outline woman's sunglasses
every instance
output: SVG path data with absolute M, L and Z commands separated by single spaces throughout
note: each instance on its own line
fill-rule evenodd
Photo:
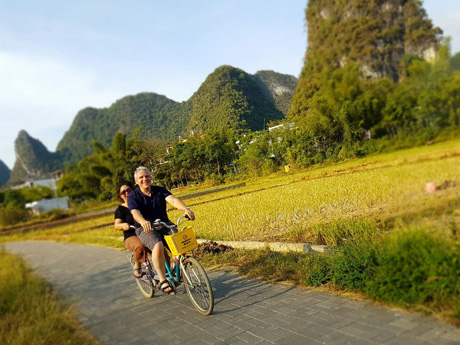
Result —
M 120 194 L 128 195 L 132 190 L 131 188 L 127 188 L 127 189 L 120 191 Z

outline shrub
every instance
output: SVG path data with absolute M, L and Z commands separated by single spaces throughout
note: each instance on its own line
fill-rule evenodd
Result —
M 63 219 L 68 217 L 74 213 L 68 210 L 57 209 L 53 209 L 49 211 L 44 213 L 41 213 L 38 218 L 43 219 L 47 221 L 53 221 Z
M 457 311 L 460 307 L 460 285 L 459 281 L 460 271 L 460 253 L 457 247 L 446 239 L 422 229 L 412 229 L 398 234 L 389 238 L 379 256 L 375 274 L 368 282 L 365 290 L 372 297 L 398 305 L 421 304 L 438 308 L 444 305 L 451 305 Z
M 373 271 L 377 262 L 379 253 L 375 243 L 374 243 L 369 240 L 362 240 L 355 243 L 348 244 L 341 247 L 340 252 L 336 254 L 333 261 L 332 278 L 332 283 L 339 288 L 357 291 L 363 291 L 366 285 L 366 283 Z
M 26 221 L 30 218 L 30 215 L 28 211 L 20 207 L 9 205 L 6 207 L 0 208 L 0 224 L 4 226 L 12 225 Z
M 103 191 L 103 192 L 99 194 L 97 199 L 101 202 L 113 200 L 113 196 L 111 192 L 109 191 Z
M 313 286 L 315 287 L 327 284 L 332 280 L 332 257 L 328 256 L 320 255 L 310 255 L 306 260 L 305 270 L 307 274 L 306 281 L 307 286 Z

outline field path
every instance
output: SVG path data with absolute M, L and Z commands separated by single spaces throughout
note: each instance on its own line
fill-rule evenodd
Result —
M 6 250 L 24 257 L 37 274 L 43 277 L 78 306 L 79 321 L 97 338 L 109 345 L 122 344 L 285 344 L 294 345 L 317 344 L 383 344 L 406 345 L 415 344 L 460 345 L 460 329 L 437 321 L 425 316 L 387 309 L 365 302 L 291 286 L 267 284 L 223 271 L 212 271 L 208 272 L 214 288 L 216 302 L 213 315 L 206 317 L 197 313 L 189 301 L 183 287 L 179 287 L 177 296 L 168 296 L 158 292 L 153 299 L 145 299 L 138 290 L 124 252 L 95 246 L 49 242 L 24 241 L 3 244 Z

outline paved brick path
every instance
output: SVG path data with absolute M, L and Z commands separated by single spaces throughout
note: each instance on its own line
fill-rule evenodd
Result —
M 168 296 L 158 292 L 153 299 L 145 299 L 138 290 L 124 252 L 111 249 L 84 245 L 26 241 L 10 243 L 3 245 L 8 251 L 22 255 L 33 269 L 76 303 L 79 309 L 79 320 L 95 336 L 107 344 L 286 344 L 293 345 L 316 344 L 389 344 L 398 345 L 419 344 L 460 345 L 460 328 L 438 322 L 429 317 L 392 310 L 360 301 L 290 286 L 268 284 L 222 271 L 212 271 L 208 272 L 214 288 L 216 304 L 212 316 L 201 316 L 192 306 L 183 288 L 179 286 L 178 295 Z

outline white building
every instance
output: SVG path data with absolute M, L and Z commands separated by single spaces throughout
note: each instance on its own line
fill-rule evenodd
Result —
M 47 212 L 53 209 L 61 209 L 65 210 L 69 209 L 68 201 L 68 197 L 67 196 L 59 198 L 47 199 L 46 199 L 29 203 L 26 204 L 25 207 L 31 209 L 34 214 L 39 214 L 42 212 Z
M 46 179 L 31 179 L 25 180 L 27 181 L 22 184 L 11 187 L 11 189 L 31 188 L 39 186 L 47 187 L 54 191 L 58 190 L 57 189 L 56 183 L 64 174 L 63 170 L 59 170 L 52 173 L 51 172 L 51 177 Z

